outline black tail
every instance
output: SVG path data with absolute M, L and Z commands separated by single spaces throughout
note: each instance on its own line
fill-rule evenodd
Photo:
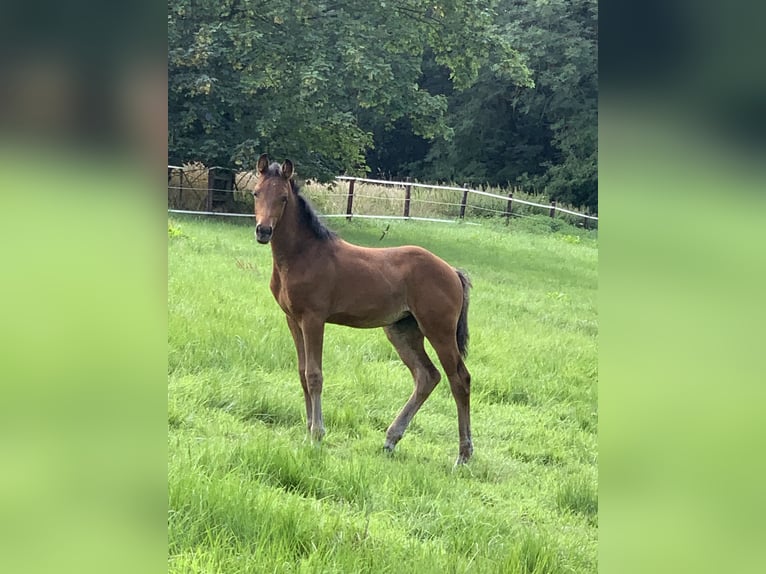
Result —
M 463 300 L 461 312 L 458 321 L 456 335 L 457 343 L 460 354 L 463 358 L 467 357 L 469 337 L 468 321 L 469 291 L 472 285 L 470 280 L 464 272 L 456 269 L 457 274 L 460 279 L 463 289 Z

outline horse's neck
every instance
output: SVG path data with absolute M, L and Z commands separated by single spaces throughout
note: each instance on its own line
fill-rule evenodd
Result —
M 309 229 L 305 227 L 301 220 L 297 204 L 293 204 L 285 214 L 275 230 L 271 243 L 274 264 L 275 268 L 285 268 L 298 262 L 310 252 L 317 240 Z

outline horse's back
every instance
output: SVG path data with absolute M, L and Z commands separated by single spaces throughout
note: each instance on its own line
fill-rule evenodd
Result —
M 367 248 L 345 243 L 336 255 L 336 263 L 341 270 L 339 276 L 345 276 L 359 289 L 365 289 L 369 294 L 379 292 L 379 296 L 403 301 L 403 308 L 418 316 L 427 312 L 442 314 L 450 321 L 456 320 L 462 307 L 463 295 L 463 287 L 456 270 L 441 258 L 421 246 L 405 246 L 385 248 Z
M 388 278 L 396 278 L 402 281 L 437 281 L 441 280 L 459 285 L 459 281 L 453 267 L 436 255 L 423 247 L 411 245 L 382 248 L 371 248 L 358 246 L 345 242 L 346 253 L 345 258 L 348 263 L 349 268 L 356 270 L 370 270 L 385 273 Z M 344 259 L 341 251 L 339 259 Z

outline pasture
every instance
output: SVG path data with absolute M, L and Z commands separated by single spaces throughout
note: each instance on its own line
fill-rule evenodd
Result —
M 473 460 L 464 467 L 452 467 L 457 453 L 456 407 L 445 377 L 412 422 L 392 457 L 383 452 L 384 432 L 412 391 L 412 378 L 381 330 L 357 330 L 328 324 L 325 337 L 323 406 L 327 434 L 320 447 L 307 440 L 303 401 L 292 340 L 283 314 L 270 293 L 271 250 L 254 242 L 252 219 L 238 221 L 169 217 L 168 262 L 168 535 L 170 572 L 460 573 L 465 572 L 534 573 L 597 571 L 597 241 L 595 233 L 573 228 L 545 232 L 545 218 L 475 226 L 406 222 L 328 220 L 329 225 L 348 241 L 367 246 L 422 245 L 469 274 L 473 282 L 469 319 L 471 337 L 467 365 L 472 375 Z

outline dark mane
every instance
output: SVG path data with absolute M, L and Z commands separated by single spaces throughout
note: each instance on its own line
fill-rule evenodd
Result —
M 323 241 L 328 240 L 333 240 L 337 238 L 336 233 L 327 228 L 321 221 L 309 201 L 300 193 L 300 189 L 294 179 L 290 179 L 290 183 L 292 191 L 297 200 L 301 223 L 307 227 L 313 234 L 318 239 Z M 282 171 L 279 163 L 273 161 L 263 175 L 267 177 L 277 176 L 282 177 Z
M 308 200 L 304 196 L 300 194 L 300 189 L 294 180 L 290 180 L 292 190 L 298 202 L 298 206 L 300 213 L 302 223 L 308 227 L 316 238 L 320 240 L 335 240 L 337 237 L 336 233 L 329 229 L 322 223 L 314 209 Z

